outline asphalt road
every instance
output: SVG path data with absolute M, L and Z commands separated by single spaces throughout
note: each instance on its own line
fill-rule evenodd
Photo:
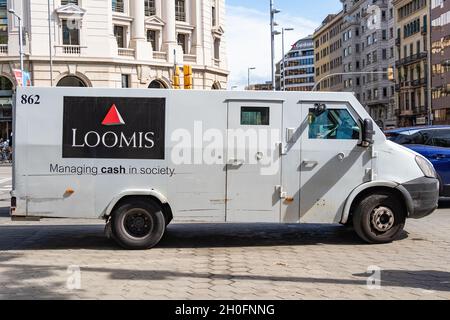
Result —
M 361 242 L 350 228 L 332 225 L 280 225 L 174 224 L 169 226 L 167 233 L 158 247 L 147 251 L 125 251 L 103 236 L 104 225 L 100 221 L 46 219 L 39 222 L 12 222 L 9 218 L 9 191 L 11 187 L 10 168 L 0 167 L 0 299 L 202 299 L 450 299 L 450 201 L 442 201 L 440 210 L 425 219 L 408 221 L 402 239 L 388 245 L 367 245 Z

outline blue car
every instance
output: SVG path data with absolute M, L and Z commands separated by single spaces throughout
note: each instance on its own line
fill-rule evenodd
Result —
M 432 162 L 438 174 L 438 177 L 440 181 L 440 195 L 443 197 L 450 197 L 450 126 L 430 126 L 426 127 L 417 127 L 403 128 L 392 130 L 385 132 L 388 139 L 404 146 L 422 155 Z

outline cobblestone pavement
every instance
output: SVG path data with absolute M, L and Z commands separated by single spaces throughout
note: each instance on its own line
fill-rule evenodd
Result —
M 389 245 L 366 245 L 359 240 L 352 230 L 341 226 L 297 225 L 276 225 L 172 224 L 158 248 L 146 251 L 124 251 L 103 236 L 103 224 L 96 221 L 60 220 L 43 220 L 39 222 L 11 222 L 8 215 L 8 189 L 12 181 L 1 178 L 9 169 L 0 167 L 0 221 L 0 299 L 37 299 L 107 299 L 111 298 L 128 299 L 450 299 L 450 210 L 444 208 L 424 220 L 408 220 L 403 239 Z M 381 269 L 381 286 L 368 279 L 374 266 Z M 447 202 L 442 207 L 450 207 Z

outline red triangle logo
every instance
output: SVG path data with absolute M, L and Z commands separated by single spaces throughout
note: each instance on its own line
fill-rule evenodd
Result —
M 117 108 L 115 104 L 113 104 L 107 114 L 102 123 L 102 125 L 109 126 L 124 125 L 125 123 Z

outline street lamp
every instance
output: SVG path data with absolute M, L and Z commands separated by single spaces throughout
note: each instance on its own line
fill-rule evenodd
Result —
M 272 90 L 275 90 L 275 65 L 274 67 L 275 59 L 275 36 L 280 34 L 280 32 L 276 31 L 275 28 L 277 25 L 274 18 L 275 18 L 275 14 L 277 14 L 281 12 L 280 10 L 274 8 L 274 0 L 270 0 L 270 15 L 271 37 L 271 68 L 272 86 Z
M 286 91 L 285 89 L 285 85 L 286 81 L 285 78 L 286 74 L 285 71 L 286 67 L 285 50 L 285 32 L 292 31 L 295 29 L 293 28 L 282 28 L 282 50 L 283 62 L 282 79 L 283 87 L 282 91 Z
M 23 74 L 24 70 L 24 57 L 23 44 L 22 25 L 22 17 L 17 14 L 16 13 L 14 9 L 9 9 L 8 12 L 16 17 L 18 20 L 19 26 L 18 24 L 19 30 L 19 44 L 20 64 L 20 68 L 22 75 L 22 81 L 24 78 Z
M 253 67 L 249 67 L 248 70 L 248 83 L 247 90 L 250 90 L 250 72 L 251 70 L 255 70 L 257 68 Z

